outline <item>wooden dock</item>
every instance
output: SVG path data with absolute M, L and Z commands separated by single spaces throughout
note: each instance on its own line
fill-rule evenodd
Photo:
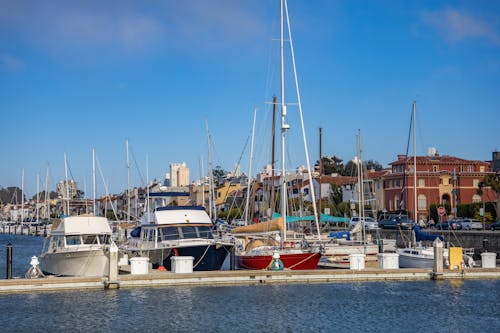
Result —
M 0 280 L 0 293 L 8 293 L 31 292 L 65 290 L 88 289 L 154 287 L 199 286 L 229 286 L 246 285 L 314 283 L 336 283 L 382 281 L 422 281 L 435 279 L 446 280 L 459 279 L 463 280 L 470 279 L 500 279 L 500 268 L 474 268 L 461 270 L 444 270 L 443 274 L 437 277 L 429 269 L 392 269 L 388 270 L 378 269 L 352 270 L 342 270 L 322 269 L 303 271 L 252 271 L 248 270 L 228 271 L 218 271 L 183 273 L 162 272 L 154 270 L 149 274 L 140 275 L 122 274 L 118 276 L 118 281 L 108 281 L 107 278 L 97 277 L 82 278 L 74 277 L 47 277 L 35 279 L 20 279 Z

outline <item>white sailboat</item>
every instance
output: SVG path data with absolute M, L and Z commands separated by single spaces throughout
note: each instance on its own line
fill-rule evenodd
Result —
M 434 263 L 434 250 L 432 246 L 426 246 L 421 243 L 416 241 L 420 239 L 429 241 L 433 241 L 437 238 L 443 240 L 441 236 L 422 233 L 417 224 L 415 224 L 413 229 L 414 243 L 404 248 L 400 248 L 396 249 L 396 252 L 399 256 L 399 268 L 432 268 Z M 416 100 L 413 103 L 413 152 L 413 176 L 414 216 L 415 221 L 417 221 L 417 179 L 416 146 Z M 448 249 L 443 249 L 443 257 L 445 261 L 448 261 L 449 254 Z

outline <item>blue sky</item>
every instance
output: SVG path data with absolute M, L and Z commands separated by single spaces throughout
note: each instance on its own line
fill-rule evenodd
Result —
M 72 176 L 91 193 L 92 164 L 91 149 L 95 148 L 103 175 L 113 193 L 126 187 L 125 141 L 128 137 L 138 168 L 132 160 L 132 186 L 141 185 L 139 170 L 145 178 L 147 158 L 150 178 L 162 178 L 171 162 L 186 162 L 191 170 L 191 181 L 201 175 L 200 161 L 207 162 L 207 144 L 205 124 L 208 120 L 213 145 L 212 152 L 213 164 L 230 171 L 239 160 L 243 171 L 248 171 L 249 142 L 253 112 L 257 108 L 254 171 L 270 162 L 270 101 L 273 94 L 279 94 L 278 66 L 279 8 L 276 0 L 105 1 L 28 1 L 0 0 L 0 81 L 1 141 L 0 186 L 21 185 L 21 173 L 24 168 L 27 196 L 35 193 L 37 172 L 44 180 L 46 165 L 50 165 L 51 185 L 64 178 L 63 152 L 67 153 Z M 323 153 L 349 160 L 355 155 L 355 135 L 361 130 L 364 159 L 375 159 L 385 166 L 405 151 L 412 100 L 417 99 L 418 154 L 425 154 L 428 147 L 436 147 L 439 153 L 469 159 L 490 160 L 492 151 L 500 148 L 499 120 L 500 62 L 500 11 L 495 1 L 324 1 L 288 0 L 306 131 L 312 162 L 318 158 L 318 128 L 323 127 Z M 296 106 L 290 105 L 287 157 L 290 169 L 305 163 Z M 288 65 L 287 70 L 287 102 L 296 101 Z M 105 192 L 99 174 L 98 193 Z

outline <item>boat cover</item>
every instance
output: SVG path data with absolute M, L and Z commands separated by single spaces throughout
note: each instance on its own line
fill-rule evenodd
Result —
M 329 237 L 337 239 L 343 239 L 350 240 L 350 232 L 348 231 L 343 231 L 341 232 L 331 232 L 329 236 Z
M 444 237 L 439 235 L 436 235 L 424 232 L 421 229 L 417 224 L 415 224 L 413 230 L 415 234 L 416 241 L 433 241 L 437 238 L 438 238 L 442 241 L 444 241 Z
M 280 217 L 275 219 L 268 221 L 263 222 L 249 225 L 235 228 L 233 229 L 233 233 L 252 233 L 267 232 L 274 231 L 283 230 L 283 218 Z
M 320 214 L 320 222 L 323 223 L 348 223 L 349 219 L 348 218 L 332 216 L 324 214 Z M 310 215 L 306 216 L 287 216 L 286 218 L 286 222 L 289 223 L 293 223 L 303 221 L 314 221 L 315 219 L 314 215 Z M 281 216 L 280 214 L 276 213 L 273 214 L 273 219 Z

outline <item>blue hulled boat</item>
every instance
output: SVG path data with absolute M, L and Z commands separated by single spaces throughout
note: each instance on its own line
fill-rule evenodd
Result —
M 125 247 L 126 252 L 132 257 L 148 257 L 154 268 L 164 266 L 167 270 L 171 270 L 171 256 L 193 256 L 193 271 L 203 271 L 220 270 L 228 254 L 232 250 L 234 243 L 230 238 L 226 238 L 214 232 L 214 225 L 203 207 L 197 206 L 160 206 L 144 214 L 141 221 L 141 225 L 132 231 Z M 165 193 L 151 193 L 156 200 L 169 196 Z

